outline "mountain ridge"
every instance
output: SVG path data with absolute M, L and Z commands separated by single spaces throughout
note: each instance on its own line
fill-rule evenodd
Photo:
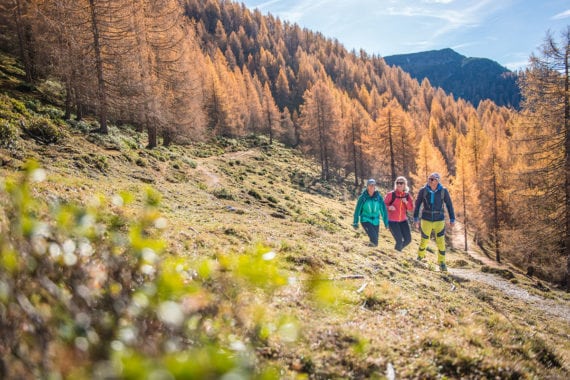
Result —
M 421 82 L 424 78 L 428 79 L 432 86 L 442 88 L 447 92 L 453 94 L 455 98 L 462 98 L 472 103 L 476 107 L 483 99 L 490 99 L 498 105 L 518 109 L 520 105 L 520 91 L 517 85 L 517 74 L 502 66 L 498 63 L 488 58 L 467 57 L 462 55 L 450 48 L 445 49 L 387 56 L 383 57 L 388 65 L 400 67 L 414 78 Z

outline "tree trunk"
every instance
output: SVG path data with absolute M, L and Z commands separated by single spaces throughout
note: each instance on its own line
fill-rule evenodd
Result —
M 68 77 L 66 81 L 66 92 L 65 105 L 65 109 L 64 120 L 70 120 L 71 118 L 71 112 L 73 100 L 73 95 L 72 88 L 69 77 Z
M 165 129 L 162 133 L 163 139 L 163 146 L 168 147 L 172 144 L 173 140 L 174 133 L 170 130 Z
M 147 149 L 152 149 L 156 147 L 157 145 L 157 129 L 155 125 L 149 125 L 148 130 L 148 137 L 149 141 L 148 142 Z
M 76 108 L 76 121 L 81 121 L 83 117 L 83 105 L 81 100 L 80 91 L 77 87 L 76 87 L 74 91 L 74 95 Z
M 95 61 L 97 74 L 99 105 L 99 118 L 100 128 L 94 132 L 108 134 L 107 119 L 107 107 L 106 90 L 103 73 L 103 65 L 100 41 L 100 35 L 99 26 L 95 4 L 95 0 L 89 0 L 91 15 L 92 30 L 94 42 Z
M 325 146 L 324 127 L 325 129 L 324 122 L 324 117 L 322 108 L 319 102 L 317 105 L 317 124 L 319 136 L 320 153 L 321 171 L 321 179 L 324 180 L 326 179 L 326 174 L 325 153 Z
M 463 205 L 464 225 L 464 249 L 467 253 L 468 247 L 467 230 L 468 226 L 467 207 L 466 202 L 467 204 L 466 194 L 465 183 L 465 179 L 463 175 L 462 182 L 462 201 Z
M 565 139 L 564 144 L 566 152 L 566 161 L 564 165 L 564 169 L 566 174 L 566 192 L 565 196 L 566 200 L 566 208 L 565 212 L 566 218 L 566 238 L 564 242 L 564 248 L 566 252 L 566 291 L 570 293 L 570 26 L 566 33 L 566 47 L 564 53 L 564 123 Z
M 354 119 L 354 115 L 353 114 L 351 119 L 352 133 L 352 147 L 353 155 L 354 173 L 355 179 L 354 184 L 356 189 L 358 186 L 358 171 L 356 145 L 356 128 Z
M 395 164 L 395 157 L 393 145 L 392 127 L 391 112 L 392 111 L 388 111 L 388 134 L 389 144 L 390 156 L 390 160 L 391 178 L 392 182 L 395 181 L 396 177 Z
M 495 152 L 493 152 L 493 156 L 492 163 L 493 164 L 492 171 L 493 200 L 494 210 L 494 224 L 493 228 L 494 230 L 493 234 L 495 247 L 496 259 L 497 262 L 501 262 L 500 250 L 499 233 L 499 219 L 498 200 L 497 181 L 495 159 L 496 161 Z
M 148 143 L 147 148 L 150 149 L 157 147 L 158 143 L 158 135 L 157 137 L 158 131 L 157 122 L 156 118 L 151 116 L 148 121 L 147 127 L 148 133 Z
M 273 135 L 272 122 L 271 111 L 269 103 L 269 101 L 267 101 L 267 118 L 269 137 L 269 145 L 272 145 L 273 141 Z
M 23 23 L 23 14 L 22 5 L 20 0 L 14 0 L 15 10 L 15 17 L 19 46 L 20 53 L 20 57 L 24 66 L 25 74 L 26 81 L 30 83 L 33 81 L 33 72 L 32 61 L 30 57 L 30 47 L 27 41 L 26 36 L 26 32 L 25 27 Z

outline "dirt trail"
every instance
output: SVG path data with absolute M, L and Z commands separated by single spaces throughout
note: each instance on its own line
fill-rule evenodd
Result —
M 534 308 L 542 311 L 548 314 L 562 319 L 570 323 L 570 304 L 541 297 L 530 293 L 521 287 L 501 278 L 496 275 L 479 272 L 468 269 L 450 268 L 449 271 L 452 275 L 464 280 L 480 282 L 496 288 L 507 296 L 522 300 L 530 306 Z
M 548 314 L 570 322 L 570 303 L 563 301 L 558 301 L 538 296 L 530 293 L 522 287 L 512 283 L 494 274 L 471 269 L 448 268 L 451 275 L 463 280 L 480 282 L 496 288 L 502 292 L 507 296 L 519 299 L 525 302 L 532 307 L 543 311 Z M 483 264 L 493 268 L 506 269 L 510 269 L 505 266 L 492 260 L 476 251 L 468 249 L 467 254 Z M 463 226 L 457 222 L 452 233 L 452 246 L 458 249 L 464 250 L 465 244 L 463 233 Z
M 249 150 L 226 153 L 220 156 L 213 156 L 205 158 L 201 158 L 195 159 L 198 163 L 197 170 L 202 173 L 202 174 L 205 179 L 206 185 L 210 188 L 215 188 L 221 185 L 221 181 L 220 177 L 216 172 L 216 165 L 215 161 L 220 159 L 224 160 L 233 159 L 233 160 L 238 159 L 248 158 L 254 155 L 257 151 L 250 149 Z

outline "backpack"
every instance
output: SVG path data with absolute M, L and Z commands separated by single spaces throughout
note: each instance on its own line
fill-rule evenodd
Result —
M 395 201 L 397 198 L 404 198 L 408 201 L 410 201 L 410 194 L 406 192 L 404 197 L 397 197 L 395 191 L 393 191 L 391 192 L 392 196 L 391 199 L 389 203 L 388 207 L 392 205 Z

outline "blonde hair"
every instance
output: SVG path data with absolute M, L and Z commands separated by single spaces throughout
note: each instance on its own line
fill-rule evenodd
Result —
M 398 189 L 397 188 L 397 184 L 395 184 L 399 181 L 403 181 L 404 183 L 405 188 L 405 192 L 409 192 L 408 182 L 406 178 L 402 176 L 398 176 L 394 182 L 394 190 Z

